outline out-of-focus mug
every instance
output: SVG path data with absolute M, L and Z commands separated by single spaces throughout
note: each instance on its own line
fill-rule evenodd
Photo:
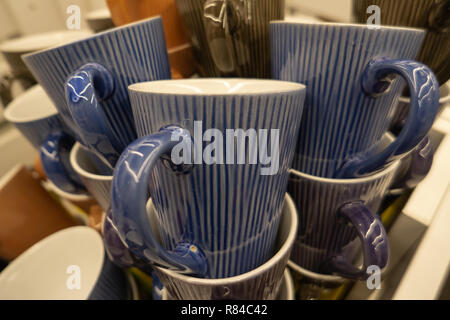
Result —
M 433 123 L 438 111 L 439 85 L 432 71 L 424 65 L 413 60 L 421 47 L 425 34 L 425 30 L 408 28 L 382 26 L 378 29 L 370 29 L 364 24 L 311 23 L 297 23 L 279 21 L 271 22 L 272 76 L 276 79 L 305 83 L 307 90 L 304 114 L 302 118 L 300 136 L 292 167 L 306 174 L 330 178 L 353 178 L 368 174 L 408 154 L 427 134 Z M 383 149 L 379 148 L 383 136 L 389 128 L 396 108 L 398 99 L 404 86 L 405 80 L 412 96 L 407 120 L 402 130 L 394 141 Z M 396 80 L 395 75 L 401 76 Z
M 170 79 L 170 69 L 167 53 L 162 22 L 159 16 L 93 35 L 84 39 L 23 56 L 25 63 L 53 101 L 65 123 L 76 135 L 77 140 L 94 152 L 108 164 L 110 174 L 118 158 L 125 147 L 137 138 L 127 88 L 132 83 L 162 79 Z
M 43 168 L 48 179 L 59 188 L 66 192 L 74 194 L 86 194 L 86 189 L 76 173 L 70 165 L 69 156 L 70 151 L 75 141 L 70 129 L 66 126 L 60 117 L 56 108 L 51 100 L 44 91 L 41 86 L 37 85 L 31 88 L 11 102 L 7 107 L 4 114 L 6 120 L 12 123 L 40 153 L 40 156 Z
M 305 88 L 298 83 L 258 79 L 216 79 L 155 81 L 130 85 L 129 90 L 139 138 L 126 149 L 117 163 L 114 174 L 111 198 L 112 217 L 122 238 L 133 253 L 141 259 L 167 268 L 208 278 L 220 278 L 234 276 L 253 269 L 268 259 L 272 254 L 288 180 L 288 172 L 292 159 L 301 117 Z M 156 208 L 163 247 L 158 242 L 148 226 L 148 220 L 145 207 L 149 193 Z
M 234 76 L 252 78 L 270 78 L 269 21 L 284 19 L 284 0 L 176 0 L 177 7 L 190 33 L 194 53 L 198 63 L 198 68 L 201 75 L 209 77 L 226 76 Z
M 370 6 L 378 6 L 382 25 L 402 26 L 422 28 L 426 29 L 427 33 L 420 51 L 417 56 L 417 60 L 429 66 L 431 70 L 435 73 L 441 85 L 447 82 L 450 76 L 450 0 L 445 0 L 353 0 L 353 13 L 357 22 L 362 23 L 366 23 L 368 19 L 374 12 L 373 10 L 368 10 Z
M 98 232 L 88 227 L 81 226 L 64 229 L 55 233 L 38 242 L 10 263 L 0 274 L 0 299 L 5 300 L 123 300 L 128 298 L 127 281 L 124 271 L 113 264 L 106 256 L 102 239 Z

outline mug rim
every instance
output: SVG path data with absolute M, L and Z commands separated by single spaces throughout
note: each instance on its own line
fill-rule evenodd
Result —
M 155 266 L 156 269 L 172 278 L 174 278 L 188 284 L 212 286 L 228 285 L 234 283 L 249 280 L 273 268 L 288 252 L 291 249 L 297 234 L 298 222 L 298 212 L 291 197 L 286 191 L 285 198 L 285 205 L 288 209 L 292 221 L 289 226 L 288 234 L 284 242 L 274 255 L 267 261 L 258 267 L 248 272 L 232 277 L 209 279 L 203 278 L 199 278 L 182 274 L 178 272 Z
M 310 21 L 300 22 L 280 20 L 274 20 L 269 22 L 272 25 L 280 24 L 283 25 L 307 25 L 328 26 L 332 26 L 341 28 L 346 27 L 352 27 L 360 29 L 366 29 L 375 31 L 384 30 L 401 30 L 420 33 L 426 33 L 426 30 L 422 28 L 411 27 L 399 26 L 384 25 L 380 24 L 378 29 L 369 29 L 367 24 L 357 23 L 350 23 L 328 22 L 321 22 L 323 21 L 317 22 Z
M 88 237 L 92 238 L 90 249 L 93 250 L 95 244 L 98 254 L 94 256 L 98 257 L 97 271 L 91 273 L 96 274 L 95 281 L 92 281 L 90 288 L 84 289 L 84 299 L 87 299 L 93 291 L 97 285 L 97 281 L 100 277 L 107 259 L 104 253 L 104 245 L 101 237 L 98 232 L 91 228 L 86 226 L 74 226 L 72 227 L 66 228 L 56 232 L 42 239 L 23 252 L 0 273 L 0 282 L 2 282 L 8 277 L 10 273 L 15 272 L 19 270 L 23 270 L 23 266 L 26 266 L 31 261 L 33 261 L 40 256 L 39 252 L 48 251 L 52 244 L 57 243 L 62 243 L 62 240 L 72 236 L 76 236 L 84 238 Z M 9 298 L 13 300 L 18 298 Z
M 128 86 L 128 91 L 143 94 L 178 96 L 210 96 L 214 97 L 233 96 L 262 96 L 277 95 L 307 90 L 304 84 L 296 82 L 273 79 L 237 78 L 211 78 L 195 78 L 181 79 L 159 80 L 134 83 Z M 203 92 L 197 92 L 192 89 L 190 90 L 187 89 L 182 92 L 175 92 L 169 89 L 163 90 L 161 89 L 161 85 L 167 84 L 171 86 L 180 83 L 194 83 L 209 84 L 213 81 L 218 82 L 243 82 L 245 81 L 249 83 L 253 82 L 261 84 L 264 83 L 273 83 L 274 87 L 270 89 L 260 90 L 256 92 L 244 92 L 246 90 L 229 92 L 214 92 L 210 90 Z M 280 89 L 280 85 L 284 85 L 284 88 Z
M 289 258 L 288 263 L 288 265 L 293 271 L 310 278 L 315 280 L 332 282 L 337 283 L 346 283 L 344 282 L 349 281 L 351 280 L 340 276 L 334 275 L 321 274 L 310 271 L 304 268 L 303 268 L 291 260 Z
M 54 39 L 55 36 L 65 36 L 70 34 L 74 36 L 73 41 L 82 40 L 82 37 L 93 35 L 93 32 L 88 30 L 54 30 L 56 31 L 51 31 L 33 34 L 15 38 L 2 42 L 0 46 L 0 52 L 9 53 L 23 54 L 40 50 L 52 47 L 59 44 L 54 41 L 50 41 L 54 43 L 48 46 L 42 44 L 33 46 L 34 45 L 20 45 L 21 43 L 25 43 L 31 40 L 37 41 L 40 39 Z
M 53 102 L 40 84 L 36 84 L 25 91 L 10 102 L 6 107 L 4 111 L 3 115 L 8 122 L 19 124 L 30 123 L 41 120 L 48 119 L 55 116 L 59 114 Z M 34 96 L 45 99 L 45 104 L 50 106 L 48 112 L 43 112 L 43 114 L 38 116 L 28 115 L 25 117 L 17 117 L 12 114 L 19 108 L 25 108 L 31 111 L 35 110 L 33 107 L 28 105 L 27 100 L 35 98 Z
M 84 147 L 77 141 L 73 146 L 70 152 L 70 163 L 72 167 L 80 176 L 88 178 L 92 180 L 101 181 L 112 181 L 113 179 L 113 175 L 103 175 L 91 173 L 82 168 L 78 163 L 77 159 L 77 155 L 80 150 Z
M 51 180 L 47 179 L 46 182 L 49 189 L 55 193 L 60 197 L 66 200 L 78 202 L 79 201 L 80 202 L 92 200 L 92 196 L 88 193 L 85 193 L 75 194 L 67 192 L 61 189 L 52 182 Z
M 288 170 L 290 174 L 295 176 L 322 183 L 335 184 L 347 184 L 345 185 L 351 184 L 366 183 L 377 179 L 388 174 L 392 171 L 396 171 L 400 164 L 401 159 L 397 159 L 383 168 L 374 172 L 373 174 L 369 174 L 365 176 L 361 177 L 346 179 L 338 178 L 340 179 L 324 177 L 316 176 L 301 172 L 292 168 Z
M 142 19 L 134 22 L 102 31 L 103 32 L 94 33 L 84 38 L 72 41 L 62 44 L 43 49 L 29 53 L 23 54 L 21 57 L 23 61 L 31 57 L 38 56 L 42 54 L 46 54 L 50 52 L 60 50 L 60 49 L 72 46 L 76 44 L 84 42 L 88 40 L 94 40 L 102 37 L 106 35 L 115 33 L 120 30 L 125 29 L 132 28 L 139 25 L 147 23 L 154 20 L 156 21 L 158 20 L 162 21 L 160 14 L 149 18 Z

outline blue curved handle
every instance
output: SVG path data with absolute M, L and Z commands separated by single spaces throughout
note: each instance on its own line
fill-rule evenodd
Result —
M 40 156 L 41 162 L 48 179 L 60 189 L 66 192 L 74 194 L 86 194 L 87 192 L 77 173 L 71 168 L 69 158 L 70 151 L 75 141 L 72 137 L 62 132 L 51 133 L 42 144 L 40 150 Z
M 389 259 L 389 245 L 387 233 L 380 219 L 367 208 L 363 202 L 354 202 L 343 205 L 339 210 L 339 214 L 349 220 L 356 231 L 361 241 L 364 259 L 362 268 L 355 267 L 352 263 L 351 257 L 341 254 L 333 257 L 325 267 L 326 272 L 333 273 L 343 277 L 358 280 L 365 280 L 371 275 L 367 273 L 367 268 L 373 265 L 378 266 L 381 270 L 385 268 Z
M 176 126 L 169 126 L 162 129 L 157 133 L 147 136 L 138 139 L 128 146 L 117 162 L 112 183 L 111 202 L 111 209 L 114 222 L 121 238 L 135 256 L 144 261 L 189 274 L 193 274 L 203 277 L 207 276 L 208 266 L 205 258 L 199 247 L 189 243 L 180 243 L 172 252 L 162 248 L 157 239 L 151 230 L 146 208 L 146 204 L 148 197 L 148 188 L 150 181 L 150 174 L 159 159 L 169 154 L 174 146 L 179 143 L 179 139 L 185 137 L 191 138 L 189 132 Z
M 366 93 L 374 96 L 381 95 L 388 88 L 390 83 L 389 78 L 392 74 L 398 74 L 407 82 L 411 96 L 409 113 L 404 126 L 397 138 L 386 148 L 380 152 L 375 154 L 371 151 L 364 153 L 358 154 L 347 161 L 339 172 L 337 178 L 350 178 L 359 176 L 376 170 L 395 160 L 409 152 L 423 139 L 430 129 L 438 113 L 439 101 L 439 84 L 433 72 L 426 66 L 418 62 L 410 60 L 396 59 L 380 58 L 371 61 L 367 66 L 363 74 L 362 81 L 362 87 Z
M 121 149 L 122 144 L 112 130 L 102 108 L 100 101 L 106 99 L 111 96 L 114 91 L 114 80 L 112 74 L 104 67 L 97 63 L 87 63 L 69 76 L 65 84 L 65 94 L 68 107 L 74 121 L 79 128 L 83 140 L 83 144 L 87 144 L 91 148 L 98 152 L 108 161 L 113 169 L 121 153 Z

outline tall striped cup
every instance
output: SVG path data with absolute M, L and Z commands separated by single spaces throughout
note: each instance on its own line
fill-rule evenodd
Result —
M 271 23 L 272 76 L 276 79 L 299 82 L 305 84 L 307 88 L 304 114 L 302 118 L 300 137 L 292 168 L 316 176 L 331 178 L 353 178 L 368 174 L 408 154 L 426 135 L 433 123 L 438 110 L 439 86 L 436 78 L 431 70 L 424 65 L 413 60 L 419 51 L 425 35 L 424 30 L 418 29 L 382 26 L 378 29 L 372 29 L 362 24 L 314 23 L 295 23 L 276 21 Z M 390 126 L 405 80 L 412 95 L 408 117 L 404 127 L 393 143 L 380 150 L 381 139 Z
M 135 84 L 129 87 L 131 101 L 139 138 L 126 149 L 117 163 L 113 178 L 111 204 L 112 218 L 121 236 L 135 256 L 142 260 L 170 269 L 209 278 L 224 278 L 244 273 L 262 264 L 272 255 L 288 181 L 288 174 L 296 143 L 303 106 L 305 87 L 296 83 L 271 80 L 235 79 L 217 79 L 159 81 Z M 149 194 L 155 206 L 162 242 L 161 246 L 150 229 L 145 207 Z
M 170 68 L 167 53 L 162 22 L 160 17 L 155 17 L 93 35 L 87 38 L 23 56 L 24 62 L 53 101 L 64 121 L 77 136 L 77 140 L 103 158 L 109 165 L 111 173 L 118 158 L 125 147 L 137 137 L 127 89 L 128 85 L 138 82 L 162 79 L 170 79 Z

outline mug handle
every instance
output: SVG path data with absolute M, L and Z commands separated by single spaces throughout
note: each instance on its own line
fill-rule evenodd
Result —
M 235 50 L 232 38 L 233 31 L 239 27 L 240 15 L 240 11 L 235 8 L 236 4 L 229 0 L 207 0 L 203 6 L 203 23 L 208 46 L 215 65 L 222 73 L 229 74 L 236 73 L 237 63 L 235 56 Z M 216 43 L 221 40 L 223 45 L 215 47 L 211 45 Z M 233 22 L 233 15 L 235 19 Z
M 414 149 L 417 145 L 426 135 L 430 129 L 438 113 L 439 91 L 439 84 L 433 72 L 426 66 L 416 61 L 399 59 L 380 58 L 371 61 L 366 67 L 363 73 L 362 80 L 362 86 L 366 94 L 376 96 L 382 95 L 388 89 L 390 82 L 389 77 L 394 74 L 398 74 L 407 82 L 411 95 L 409 112 L 404 126 L 398 136 L 389 146 L 379 153 L 375 154 L 371 151 L 358 154 L 347 160 L 339 172 L 336 178 L 349 178 L 356 177 L 368 172 L 372 172 L 380 168 L 393 161 Z
M 60 189 L 66 192 L 76 194 L 86 194 L 87 192 L 77 173 L 72 169 L 69 163 L 65 163 L 61 155 L 61 151 L 69 154 L 71 149 L 75 142 L 74 139 L 65 133 L 60 132 L 50 134 L 42 144 L 40 148 L 40 157 L 43 168 L 48 179 Z
M 146 205 L 151 172 L 160 158 L 167 160 L 173 147 L 178 144 L 180 138 L 190 138 L 189 132 L 177 126 L 168 126 L 163 128 L 158 132 L 138 139 L 129 145 L 122 154 L 117 162 L 112 183 L 111 200 L 111 210 L 114 223 L 122 240 L 136 257 L 144 261 L 184 273 L 197 275 L 203 277 L 207 276 L 208 270 L 207 262 L 201 249 L 193 244 L 185 242 L 179 243 L 173 251 L 168 251 L 161 246 L 150 227 L 149 219 L 147 215 Z M 173 170 L 180 169 L 174 165 Z
M 368 267 L 373 265 L 379 267 L 382 271 L 386 266 L 389 259 L 389 245 L 387 233 L 379 217 L 371 212 L 363 202 L 358 201 L 343 205 L 339 210 L 339 214 L 343 217 L 347 218 L 357 232 L 362 244 L 363 258 L 363 264 L 361 268 L 355 267 L 349 257 L 342 254 L 332 257 L 330 261 L 325 265 L 326 272 L 336 274 L 343 277 L 358 280 L 365 280 L 370 276 L 367 272 Z
M 80 128 L 84 143 L 103 156 L 113 168 L 122 151 L 115 146 L 121 146 L 122 144 L 113 132 L 103 111 L 100 101 L 105 100 L 113 94 L 114 90 L 114 79 L 111 73 L 104 67 L 97 63 L 87 63 L 69 76 L 65 83 L 65 95 L 68 108 L 76 125 Z

